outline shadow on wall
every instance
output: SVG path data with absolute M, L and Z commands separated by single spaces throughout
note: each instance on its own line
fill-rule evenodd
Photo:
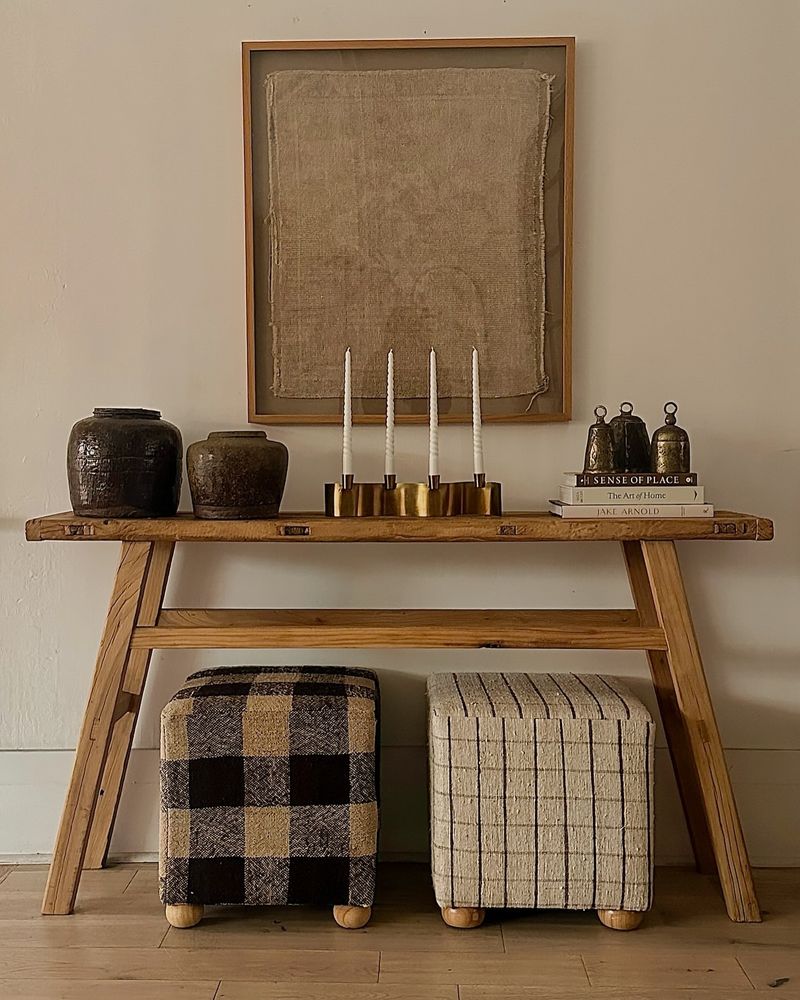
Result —
M 381 683 L 383 719 L 381 760 L 382 784 L 381 854 L 386 858 L 424 860 L 428 855 L 429 831 L 425 675 L 400 669 L 377 667 Z M 734 747 L 726 753 L 753 862 L 759 864 L 799 864 L 795 832 L 800 822 L 800 750 L 743 749 Z M 134 753 L 123 803 L 123 818 L 115 840 L 117 852 L 155 850 L 157 845 L 158 783 L 158 751 L 144 750 Z M 656 856 L 658 863 L 687 864 L 692 858 L 668 753 L 659 731 L 656 755 Z M 776 730 L 796 733 L 799 720 L 795 712 L 768 702 L 735 699 L 727 708 L 738 717 L 755 711 Z M 436 663 L 437 669 L 531 669 L 531 664 L 509 664 L 510 653 L 477 651 L 473 663 L 458 662 L 461 651 L 447 651 L 448 664 Z M 655 700 L 642 656 L 635 676 L 626 675 L 626 681 L 655 713 Z M 582 657 L 567 653 L 555 669 L 580 671 Z M 309 658 L 318 662 L 354 662 L 352 651 L 335 651 L 335 656 Z M 543 651 L 535 654 L 541 671 L 554 666 L 541 658 L 551 655 Z M 392 655 L 418 656 L 420 651 L 394 651 Z M 358 663 L 373 667 L 365 650 Z M 246 652 L 236 651 L 241 663 L 250 659 Z M 292 651 L 299 654 L 296 662 L 310 661 L 301 651 Z M 60 801 L 61 785 L 53 793 Z M 165 680 L 158 668 L 153 675 Z M 781 666 L 790 670 L 788 658 Z
M 535 650 L 323 650 L 248 651 L 244 650 L 210 651 L 158 651 L 154 656 L 136 745 L 157 747 L 159 711 L 190 672 L 206 666 L 229 664 L 334 664 L 376 669 L 381 683 L 383 745 L 396 748 L 425 746 L 426 734 L 425 682 L 427 674 L 442 671 L 572 672 L 581 673 L 596 672 L 621 676 L 657 719 L 657 703 L 643 652 Z M 797 750 L 797 734 L 800 729 L 800 712 L 787 702 L 785 691 L 796 682 L 798 654 L 723 648 L 714 652 L 710 684 L 724 746 L 743 749 Z M 659 719 L 656 745 L 666 746 Z M 740 677 L 753 679 L 744 687 Z
M 417 724 L 426 729 L 425 676 L 383 669 L 379 671 L 384 706 L 388 700 L 395 710 L 400 704 L 414 726 L 414 742 L 397 744 L 384 738 L 382 757 L 382 820 L 381 851 L 385 856 L 417 858 L 427 853 L 429 827 L 427 755 L 424 738 L 419 741 Z M 800 777 L 796 772 L 797 751 L 790 749 L 785 752 L 735 748 L 727 752 L 728 764 L 753 857 L 769 856 L 770 828 L 763 823 L 763 808 L 768 808 L 771 796 L 796 796 L 800 788 Z M 657 721 L 656 794 L 656 824 L 658 860 L 664 863 L 685 863 L 690 857 L 689 841 L 653 690 L 648 677 L 646 665 L 642 663 L 641 674 L 635 678 L 625 673 L 625 681 L 648 706 Z M 726 703 L 726 709 L 735 718 L 747 717 L 755 711 L 778 732 L 796 733 L 800 727 L 800 713 L 766 702 L 736 699 Z M 512 670 L 503 661 L 505 653 L 491 653 L 491 660 L 471 666 L 454 665 L 452 669 Z M 554 669 L 582 671 L 573 654 L 572 663 Z M 785 658 L 784 669 L 796 671 L 797 660 Z M 783 761 L 782 766 L 775 767 L 776 761 Z

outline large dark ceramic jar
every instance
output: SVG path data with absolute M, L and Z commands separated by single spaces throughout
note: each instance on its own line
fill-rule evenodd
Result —
M 160 411 L 128 408 L 95 408 L 93 416 L 77 422 L 70 433 L 67 456 L 67 468 L 71 503 L 76 514 L 92 517 L 154 517 L 175 515 L 178 507 L 182 472 L 182 440 L 178 428 L 161 419 Z
M 194 443 L 187 450 L 187 470 L 195 516 L 200 518 L 221 519 L 270 518 L 278 515 L 285 485 L 288 465 L 288 450 L 282 443 L 269 440 L 264 431 L 227 431 L 209 433 L 207 440 Z

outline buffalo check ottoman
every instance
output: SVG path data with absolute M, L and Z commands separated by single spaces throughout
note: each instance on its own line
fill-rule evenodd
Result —
M 652 874 L 654 722 L 647 709 L 618 678 L 593 675 L 498 673 L 437 673 L 428 679 L 433 879 L 436 898 L 446 922 L 457 927 L 479 926 L 488 907 L 595 909 L 604 925 L 621 930 L 634 930 L 651 904 Z
M 172 926 L 193 926 L 201 919 L 204 904 L 273 905 L 312 903 L 333 905 L 336 922 L 348 927 L 363 926 L 369 918 L 375 887 L 378 822 L 377 745 L 379 690 L 376 674 L 368 670 L 333 667 L 224 667 L 194 673 L 164 708 L 161 719 L 160 894 Z

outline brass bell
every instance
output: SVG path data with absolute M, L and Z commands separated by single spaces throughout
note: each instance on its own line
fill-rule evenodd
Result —
M 595 408 L 594 412 L 596 419 L 595 423 L 590 426 L 588 431 L 583 470 L 584 473 L 595 472 L 614 472 L 613 437 L 610 426 L 604 422 L 607 411 L 605 406 L 600 405 Z
M 620 406 L 620 414 L 613 418 L 610 423 L 614 444 L 614 470 L 618 472 L 646 472 L 650 470 L 650 439 L 644 421 L 633 413 L 633 403 L 623 402 Z
M 651 445 L 651 471 L 659 473 L 687 473 L 691 471 L 690 456 L 690 440 L 686 430 L 676 425 L 677 403 L 669 402 L 664 405 L 665 417 L 665 425 L 654 432 Z

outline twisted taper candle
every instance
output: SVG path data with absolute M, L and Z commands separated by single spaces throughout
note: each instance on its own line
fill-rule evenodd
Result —
M 349 347 L 345 352 L 344 371 L 343 431 L 342 458 L 342 478 L 345 485 L 352 480 L 353 472 L 352 445 L 352 399 L 351 376 L 351 351 Z
M 437 367 L 435 350 L 431 349 L 429 359 L 429 455 L 428 472 L 430 480 L 436 479 L 438 482 L 439 472 L 438 409 Z
M 473 469 L 475 481 L 479 483 L 479 477 L 483 477 L 485 473 L 484 464 L 480 391 L 479 368 L 479 362 L 477 349 L 473 348 L 472 355 L 472 423 L 473 445 Z
M 395 475 L 395 411 L 394 388 L 394 365 L 393 350 L 388 351 L 387 370 L 386 417 L 385 444 L 385 467 L 384 474 L 386 482 Z

